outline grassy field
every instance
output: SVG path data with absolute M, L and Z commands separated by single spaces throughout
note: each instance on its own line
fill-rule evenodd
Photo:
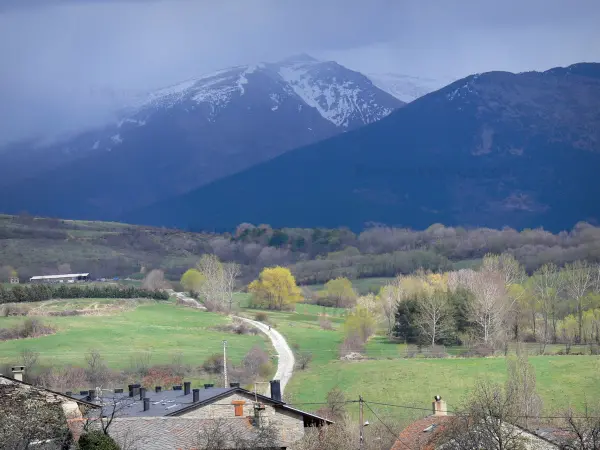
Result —
M 297 304 L 294 312 L 265 312 L 274 325 L 298 351 L 310 351 L 314 357 L 308 369 L 296 371 L 286 393 L 295 402 L 311 403 L 324 401 L 328 391 L 337 386 L 343 390 L 349 399 L 356 399 L 360 394 L 368 401 L 429 408 L 434 395 L 443 395 L 451 408 L 459 408 L 479 379 L 486 379 L 495 382 L 504 382 L 506 375 L 506 362 L 503 357 L 485 358 L 450 358 L 442 359 L 406 358 L 407 345 L 391 343 L 383 336 L 375 336 L 367 344 L 365 353 L 369 360 L 352 362 L 339 360 L 339 347 L 343 340 L 342 326 L 345 310 L 309 305 Z M 543 399 L 545 412 L 552 412 L 570 405 L 580 409 L 586 400 L 600 397 L 600 356 L 530 356 L 530 360 L 536 370 L 538 390 Z M 382 407 L 382 413 L 409 416 L 427 415 L 427 411 L 407 410 L 400 408 Z M 319 322 L 325 319 L 331 322 L 333 330 L 323 330 Z M 537 349 L 537 344 L 525 346 L 531 355 Z M 461 348 L 448 348 L 447 353 L 455 355 Z M 245 315 L 253 317 L 258 311 L 244 310 Z M 546 350 L 557 351 L 564 346 L 551 346 Z
M 216 331 L 214 327 L 228 323 L 230 319 L 220 315 L 177 306 L 171 302 L 142 302 L 132 307 L 132 301 L 117 301 L 105 299 L 93 300 L 86 299 L 73 301 L 55 301 L 27 304 L 45 311 L 92 308 L 97 310 L 97 315 L 58 317 L 38 317 L 42 322 L 55 328 L 57 332 L 49 336 L 0 342 L 0 363 L 17 363 L 20 352 L 26 348 L 40 353 L 40 364 L 58 366 L 83 366 L 85 353 L 93 348 L 98 349 L 105 359 L 108 366 L 113 369 L 123 369 L 128 367 L 136 353 L 150 351 L 152 355 L 152 364 L 168 364 L 174 355 L 180 353 L 185 363 L 198 367 L 210 354 L 222 352 L 222 339 L 228 339 L 228 356 L 236 363 L 255 345 L 273 352 L 264 335 L 238 335 Z M 1 317 L 0 328 L 12 326 L 27 319 L 24 317 Z
M 322 402 L 326 398 L 327 392 L 336 386 L 343 390 L 348 399 L 357 399 L 360 394 L 368 401 L 398 405 L 429 408 L 433 397 L 438 394 L 445 398 L 450 409 L 460 407 L 478 380 L 483 379 L 503 383 L 506 376 L 505 358 L 487 358 L 467 359 L 453 358 L 449 359 L 404 359 L 351 362 L 333 361 L 295 374 L 288 388 L 293 398 L 303 402 Z M 537 356 L 529 358 L 537 373 L 537 387 L 544 403 L 544 412 L 549 413 L 571 406 L 581 409 L 586 398 L 591 400 L 600 396 L 600 358 L 588 356 Z M 383 408 L 390 411 L 394 408 Z

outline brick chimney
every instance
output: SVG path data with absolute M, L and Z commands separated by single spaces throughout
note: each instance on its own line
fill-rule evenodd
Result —
M 11 370 L 13 374 L 13 378 L 18 381 L 23 381 L 25 368 L 24 366 L 16 366 L 11 368 Z
M 432 402 L 433 411 L 433 415 L 436 416 L 447 416 L 447 406 L 446 401 L 442 400 L 441 396 L 437 395 L 436 395 L 434 399 L 434 402 Z

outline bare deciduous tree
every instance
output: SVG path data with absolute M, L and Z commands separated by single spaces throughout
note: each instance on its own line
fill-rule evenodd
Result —
M 385 286 L 381 291 L 380 295 L 382 306 L 382 310 L 387 326 L 387 333 L 390 338 L 393 334 L 398 306 L 404 297 L 405 293 L 401 283 L 401 277 L 397 277 L 391 284 Z
M 514 425 L 519 417 L 519 409 L 513 397 L 506 392 L 499 386 L 483 382 L 479 382 L 476 386 L 473 394 L 468 404 L 464 410 L 456 414 L 449 422 L 440 437 L 439 445 L 445 449 L 452 450 L 472 450 L 476 449 L 497 450 L 523 450 L 528 435 L 525 430 Z
M 203 298 L 207 307 L 212 310 L 223 311 L 231 311 L 234 306 L 234 302 L 233 295 L 237 278 L 240 274 L 240 266 L 237 264 L 224 264 L 220 262 L 217 256 L 207 254 L 202 256 L 197 266 L 198 270 L 205 276 L 205 281 L 202 285 L 199 293 Z
M 157 290 L 169 288 L 168 283 L 165 279 L 163 270 L 155 269 L 148 273 L 144 279 L 142 284 L 142 288 L 150 290 Z
M 102 386 L 106 379 L 108 374 L 108 368 L 99 350 L 95 349 L 91 349 L 85 356 L 86 367 L 85 371 L 87 380 L 95 387 Z
M 470 305 L 469 311 L 472 321 L 479 326 L 483 342 L 487 345 L 493 344 L 505 331 L 505 319 L 509 309 L 509 303 L 507 298 L 504 280 L 501 274 L 494 272 L 482 271 L 477 273 L 467 281 L 467 286 L 474 295 L 474 300 Z
M 583 299 L 595 283 L 595 272 L 587 262 L 583 261 L 577 261 L 573 263 L 565 265 L 564 275 L 565 287 L 566 292 L 576 303 L 578 326 L 578 335 L 577 339 L 580 343 L 582 339 L 583 319 L 583 308 L 584 310 Z
M 583 414 L 578 411 L 569 410 L 565 412 L 564 422 L 566 433 L 563 439 L 562 448 L 566 450 L 596 450 L 600 448 L 600 407 L 591 408 L 586 404 Z
M 433 347 L 437 340 L 446 336 L 449 331 L 451 331 L 453 323 L 452 316 L 452 312 L 446 296 L 443 292 L 437 290 L 432 292 L 424 292 L 419 298 L 419 315 L 417 323 L 422 332 L 429 340 Z
M 533 288 L 535 294 L 540 300 L 542 314 L 544 325 L 542 354 L 545 350 L 545 346 L 549 343 L 551 337 L 553 342 L 556 340 L 557 332 L 558 310 L 560 295 L 562 286 L 561 286 L 559 274 L 557 267 L 553 264 L 546 264 L 536 271 L 531 279 Z M 552 336 L 550 335 L 550 326 L 552 331 Z
M 506 393 L 507 397 L 512 399 L 515 403 L 520 416 L 516 423 L 528 428 L 532 421 L 538 418 L 542 408 L 542 402 L 540 397 L 536 391 L 536 375 L 533 367 L 529 362 L 527 356 L 518 348 L 516 357 L 507 358 L 507 367 L 508 375 L 506 387 Z

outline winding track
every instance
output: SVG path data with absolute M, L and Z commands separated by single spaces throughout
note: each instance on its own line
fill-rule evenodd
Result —
M 267 335 L 270 339 L 278 355 L 278 367 L 274 379 L 280 380 L 281 386 L 281 394 L 292 377 L 295 364 L 295 358 L 293 352 L 284 337 L 276 330 L 261 322 L 241 317 L 236 317 L 254 326 Z M 268 387 L 266 391 L 270 391 Z

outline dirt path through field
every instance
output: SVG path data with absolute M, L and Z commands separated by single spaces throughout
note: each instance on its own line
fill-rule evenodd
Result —
M 253 320 L 241 317 L 238 318 L 256 327 L 269 337 L 278 355 L 278 367 L 274 379 L 280 380 L 281 386 L 281 394 L 292 377 L 295 364 L 295 358 L 293 352 L 284 337 L 276 330 L 263 323 Z M 270 395 L 270 388 L 267 387 L 266 395 Z

